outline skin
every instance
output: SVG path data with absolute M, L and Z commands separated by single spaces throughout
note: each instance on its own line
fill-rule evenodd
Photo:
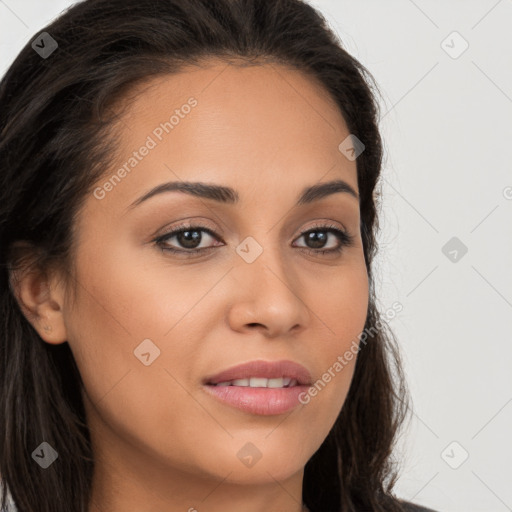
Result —
M 84 382 L 84 398 L 96 462 L 90 511 L 189 512 L 227 512 L 300 511 L 304 466 L 325 439 L 345 401 L 354 370 L 355 357 L 310 402 L 282 415 L 258 416 L 222 404 L 205 393 L 201 379 L 237 364 L 257 359 L 272 360 L 289 359 L 306 366 L 316 382 L 352 344 L 364 327 L 368 302 L 368 281 L 361 238 L 359 200 L 346 193 L 336 193 L 308 205 L 293 206 L 303 187 L 342 178 L 358 192 L 356 162 L 346 158 L 337 147 L 350 134 L 342 116 L 320 84 L 299 71 L 272 64 L 244 67 L 211 60 L 207 66 L 186 68 L 178 74 L 154 78 L 136 91 L 122 117 L 120 154 L 98 185 L 102 186 L 162 122 L 193 95 L 199 103 L 101 200 L 88 195 L 76 221 L 77 242 L 74 248 L 76 300 L 72 301 L 69 277 L 57 271 L 22 276 L 17 293 L 40 336 L 47 344 L 69 343 Z M 241 199 L 235 206 L 174 191 L 160 194 L 130 209 L 129 205 L 157 184 L 179 180 L 221 184 L 235 188 Z M 189 258 L 164 252 L 152 241 L 188 219 L 217 233 L 217 239 L 202 231 L 201 247 L 216 246 L 211 251 Z M 300 234 L 317 223 L 333 225 L 354 235 L 354 244 L 333 255 L 307 254 L 307 238 Z M 247 264 L 234 249 L 249 235 L 264 249 L 255 261 Z M 143 339 L 151 339 L 161 354 L 147 367 L 133 353 Z M 246 468 L 236 454 L 249 441 L 263 454 L 255 465 Z M 339 240 L 331 232 L 324 248 L 337 247 Z M 187 251 L 176 236 L 166 244 Z

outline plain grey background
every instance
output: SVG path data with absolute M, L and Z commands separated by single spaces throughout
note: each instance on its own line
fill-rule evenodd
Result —
M 347 50 L 365 65 L 377 80 L 383 95 L 381 125 L 386 154 L 383 172 L 380 247 L 376 270 L 381 310 L 386 311 L 397 300 L 404 308 L 390 323 L 400 343 L 413 401 L 412 423 L 398 445 L 397 456 L 403 457 L 402 475 L 396 487 L 397 495 L 443 512 L 512 512 L 512 442 L 510 438 L 512 417 L 512 160 L 512 0 L 451 1 L 389 0 L 311 0 L 311 4 L 321 10 Z M 25 43 L 34 39 L 48 22 L 74 2 L 62 0 L 0 0 L 0 71 L 2 75 Z

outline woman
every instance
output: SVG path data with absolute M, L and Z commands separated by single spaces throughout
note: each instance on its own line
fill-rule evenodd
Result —
M 1 82 L 0 166 L 1 170 L 0 231 L 2 296 L 0 472 L 18 511 L 264 511 L 299 512 L 428 510 L 396 498 L 392 492 L 396 474 L 391 452 L 408 407 L 399 356 L 382 312 L 377 311 L 371 267 L 377 248 L 376 186 L 381 169 L 382 147 L 369 72 L 343 49 L 318 12 L 300 0 L 87 0 L 72 7 L 26 45 Z

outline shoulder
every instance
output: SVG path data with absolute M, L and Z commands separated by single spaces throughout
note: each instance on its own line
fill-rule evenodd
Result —
M 411 502 L 401 501 L 400 503 L 403 507 L 404 512 L 439 512 L 432 509 L 419 505 L 415 504 Z

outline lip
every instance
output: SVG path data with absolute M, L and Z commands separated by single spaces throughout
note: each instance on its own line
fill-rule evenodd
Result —
M 248 413 L 266 416 L 283 414 L 293 409 L 301 404 L 304 405 L 300 400 L 301 393 L 306 393 L 309 387 L 301 385 L 285 388 L 256 388 L 236 386 L 224 386 L 204 385 L 203 388 L 208 394 L 224 404 L 238 409 Z
M 210 395 L 224 404 L 252 414 L 265 415 L 276 415 L 285 413 L 301 404 L 299 398 L 301 394 L 307 391 L 312 381 L 310 372 L 303 366 L 290 360 L 284 360 L 272 362 L 257 360 L 229 368 L 215 375 L 203 379 L 203 388 Z M 271 378 L 287 377 L 298 381 L 295 386 L 284 388 L 254 388 L 247 386 L 215 386 L 217 383 L 250 377 Z
M 207 377 L 203 380 L 203 384 L 216 384 L 222 382 L 251 377 L 269 378 L 289 377 L 287 378 L 296 379 L 299 385 L 310 386 L 312 380 L 310 372 L 303 366 L 290 360 L 268 361 L 260 360 L 250 361 L 250 362 L 231 367 L 217 374 Z

